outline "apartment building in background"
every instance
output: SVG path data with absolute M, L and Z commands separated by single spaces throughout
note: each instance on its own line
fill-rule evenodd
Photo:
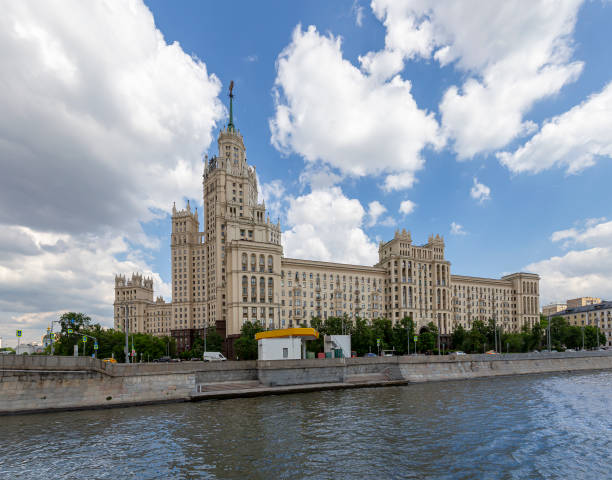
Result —
M 379 244 L 377 264 L 364 266 L 284 257 L 281 225 L 270 221 L 264 202 L 259 202 L 258 187 L 255 167 L 248 164 L 243 137 L 233 123 L 233 96 L 230 92 L 230 121 L 218 135 L 218 155 L 204 159 L 202 227 L 199 212 L 187 203 L 184 209 L 172 208 L 171 258 L 172 274 L 172 303 L 167 303 L 160 297 L 153 301 L 153 280 L 134 273 L 131 278 L 116 275 L 114 311 L 115 328 L 123 329 L 127 320 L 130 330 L 163 336 L 179 330 L 202 331 L 203 327 L 214 328 L 227 339 L 227 353 L 232 356 L 232 340 L 238 336 L 245 321 L 258 321 L 266 328 L 286 328 L 307 323 L 314 317 L 324 318 L 344 316 L 369 320 L 384 317 L 396 322 L 407 316 L 412 317 L 420 330 L 432 321 L 444 336 L 450 334 L 458 324 L 470 329 L 473 321 L 494 319 L 507 331 L 519 331 L 524 324 L 532 325 L 539 320 L 539 275 L 532 273 L 515 273 L 496 279 L 451 274 L 451 262 L 445 258 L 445 241 L 441 235 L 430 235 L 425 244 L 414 244 L 410 232 L 398 229 L 391 240 Z M 185 350 L 193 335 L 180 335 Z

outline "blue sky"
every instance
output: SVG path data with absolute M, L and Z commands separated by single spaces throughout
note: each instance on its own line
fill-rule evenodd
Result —
M 550 235 L 586 218 L 609 216 L 611 195 L 607 186 L 612 167 L 608 162 L 601 162 L 583 174 L 568 176 L 563 169 L 555 169 L 535 175 L 515 175 L 499 164 L 491 153 L 480 154 L 471 160 L 457 162 L 455 153 L 446 149 L 440 152 L 425 151 L 426 167 L 418 174 L 418 183 L 407 192 L 382 193 L 378 187 L 380 178 L 347 179 L 340 184 L 349 198 L 358 198 L 363 205 L 378 199 L 396 217 L 399 227 L 410 229 L 416 242 L 425 242 L 429 233 L 441 233 L 447 238 L 447 257 L 452 261 L 454 271 L 463 274 L 493 276 L 517 270 L 544 257 L 563 253 L 563 246 L 551 244 Z M 184 50 L 204 60 L 226 86 L 232 78 L 237 84 L 237 120 L 246 140 L 250 161 L 256 164 L 262 182 L 280 178 L 288 190 L 301 191 L 297 178 L 305 165 L 300 155 L 283 156 L 271 145 L 268 119 L 274 116 L 275 106 L 271 91 L 276 77 L 275 59 L 287 44 L 296 25 L 315 25 L 318 31 L 341 37 L 343 57 L 358 66 L 358 55 L 384 48 L 385 29 L 364 1 L 356 5 L 363 8 L 362 26 L 356 25 L 355 2 L 312 2 L 220 3 L 147 1 L 166 40 L 180 42 Z M 570 83 L 557 94 L 535 104 L 524 118 L 538 123 L 564 112 L 604 86 L 612 77 L 612 63 L 604 45 L 612 43 L 611 6 L 598 2 L 586 2 L 580 9 L 574 35 L 574 58 L 586 62 L 578 81 Z M 407 63 L 401 74 L 413 83 L 412 93 L 419 107 L 435 113 L 439 121 L 438 104 L 449 85 L 459 84 L 466 75 L 450 66 L 442 68 L 435 62 L 421 59 Z M 492 190 L 491 199 L 479 205 L 468 195 L 475 176 Z M 366 229 L 368 236 L 389 239 L 397 227 L 374 226 Z M 407 198 L 418 204 L 413 214 L 405 217 L 397 214 L 400 202 Z M 465 228 L 467 235 L 450 236 L 450 226 L 454 220 Z M 155 266 L 169 278 L 169 263 L 163 254 Z M 208 153 L 216 153 L 213 144 Z M 519 140 L 508 145 L 521 145 Z
M 0 101 L 6 113 L 0 123 L 0 161 L 5 173 L 0 190 L 0 335 L 12 343 L 16 327 L 34 340 L 51 320 L 66 310 L 85 311 L 106 325 L 112 324 L 113 274 L 141 271 L 154 277 L 157 292 L 170 300 L 169 215 L 173 201 L 201 205 L 201 156 L 216 153 L 216 134 L 227 119 L 227 89 L 231 79 L 236 83 L 235 117 L 246 143 L 249 163 L 256 165 L 263 197 L 274 218 L 281 217 L 286 256 L 373 264 L 378 241 L 390 239 L 397 228 L 410 229 L 414 243 L 425 243 L 429 234 L 443 234 L 453 273 L 495 277 L 521 269 L 540 273 L 543 303 L 584 295 L 611 297 L 612 237 L 610 178 L 612 173 L 612 64 L 607 46 L 612 45 L 612 3 L 603 1 L 568 0 L 551 6 L 546 2 L 497 2 L 355 1 L 261 2 L 135 1 L 130 3 L 10 2 L 0 26 L 1 77 L 5 84 Z

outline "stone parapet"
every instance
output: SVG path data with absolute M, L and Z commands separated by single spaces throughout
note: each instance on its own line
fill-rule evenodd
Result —
M 432 381 L 471 379 L 494 376 L 612 369 L 612 351 L 494 355 L 428 356 L 423 355 L 391 357 L 264 361 L 189 362 L 160 364 L 109 364 L 88 357 L 0 356 L 0 414 L 82 409 L 232 397 L 317 390 L 332 387 L 380 386 Z

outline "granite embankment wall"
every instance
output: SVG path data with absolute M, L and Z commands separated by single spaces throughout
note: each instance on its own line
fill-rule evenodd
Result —
M 113 406 L 193 400 L 196 393 L 225 385 L 248 385 L 251 393 L 259 387 L 266 393 L 274 393 L 274 388 L 304 385 L 335 386 L 363 384 L 376 385 L 462 379 L 507 375 L 612 369 L 612 352 L 578 352 L 572 353 L 489 355 L 388 357 L 273 361 L 217 362 L 211 363 L 195 362 L 127 365 L 106 363 L 87 357 L 65 357 L 0 355 L 0 414 L 64 409 L 93 408 Z
M 227 362 L 223 364 L 198 362 L 126 365 L 105 363 L 99 360 L 87 357 L 28 356 L 0 355 L 0 413 L 27 412 L 63 409 L 93 408 L 135 404 L 189 401 L 191 394 L 195 392 L 197 384 L 230 381 L 253 380 L 257 378 L 255 362 Z

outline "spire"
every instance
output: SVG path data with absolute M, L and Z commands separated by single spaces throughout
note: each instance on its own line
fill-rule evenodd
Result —
M 233 91 L 234 84 L 233 79 L 230 83 L 229 89 L 230 107 L 230 114 L 229 118 L 228 131 L 235 132 L 235 127 L 233 121 L 233 96 L 234 98 Z

